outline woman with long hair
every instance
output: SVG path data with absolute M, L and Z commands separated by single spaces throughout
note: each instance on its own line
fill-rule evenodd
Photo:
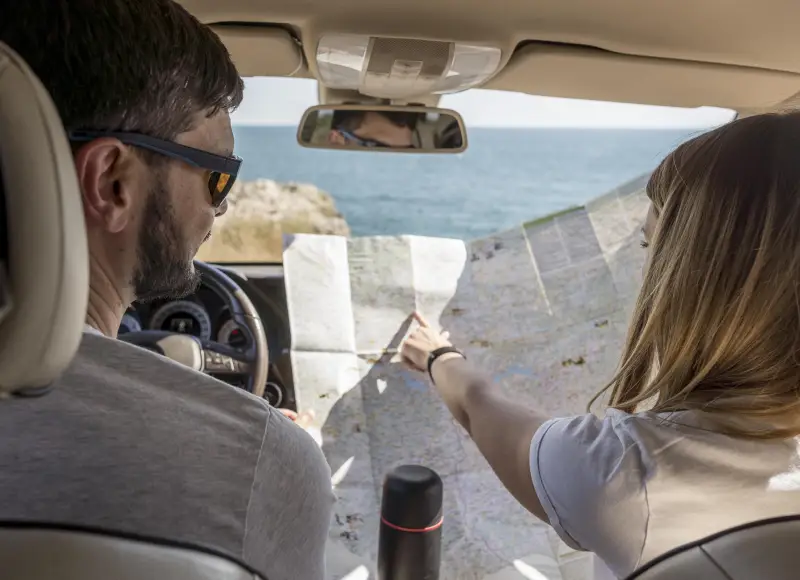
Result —
M 800 113 L 762 115 L 738 120 L 685 142 L 664 160 L 650 178 L 646 191 L 651 203 L 641 241 L 648 255 L 644 275 L 618 371 L 599 397 L 610 391 L 609 406 L 602 418 L 592 414 L 554 419 L 507 399 L 451 345 L 446 333 L 437 332 L 417 313 L 420 326 L 403 345 L 406 363 L 427 373 L 455 418 L 464 426 L 505 486 L 530 512 L 550 523 L 569 546 L 595 552 L 618 576 L 624 576 L 651 559 L 682 544 L 737 525 L 767 517 L 800 513 L 800 293 Z

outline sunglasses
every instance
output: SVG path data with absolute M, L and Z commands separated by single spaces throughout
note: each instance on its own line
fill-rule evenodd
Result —
M 388 145 L 385 143 L 377 140 L 361 138 L 346 130 L 336 129 L 345 139 L 362 147 L 369 148 L 391 148 L 395 149 L 408 148 L 414 148 L 414 145 L 410 145 L 401 147 Z
M 361 138 L 350 132 L 342 129 L 336 129 L 345 139 L 358 145 L 362 147 L 372 148 L 377 147 L 387 147 L 387 145 L 377 140 Z
M 77 142 L 86 142 L 105 137 L 114 138 L 127 145 L 138 147 L 181 161 L 190 165 L 210 172 L 208 187 L 213 207 L 219 207 L 228 195 L 238 175 L 242 160 L 235 156 L 228 157 L 218 155 L 205 151 L 173 142 L 137 133 L 92 131 L 71 131 L 68 136 L 70 141 Z

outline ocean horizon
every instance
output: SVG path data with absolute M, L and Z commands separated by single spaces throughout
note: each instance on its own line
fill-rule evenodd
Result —
M 294 125 L 235 125 L 236 153 L 244 160 L 239 178 L 246 181 L 264 178 L 285 182 L 311 183 L 331 194 L 355 235 L 393 235 L 408 234 L 473 239 L 587 202 L 654 169 L 663 158 L 679 144 L 707 129 L 494 128 L 482 127 L 468 129 L 469 149 L 461 154 L 449 155 L 373 153 L 304 149 L 296 143 Z

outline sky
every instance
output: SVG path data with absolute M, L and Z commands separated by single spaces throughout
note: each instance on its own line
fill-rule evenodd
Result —
M 659 128 L 701 128 L 715 126 L 729 121 L 733 114 L 730 110 L 707 107 L 689 109 L 566 99 L 497 91 L 473 89 L 461 93 L 443 96 L 438 104 L 442 107 L 451 108 L 461 113 L 468 127 Z M 296 125 L 307 107 L 318 104 L 316 81 L 307 79 L 275 78 L 247 78 L 245 96 L 242 106 L 233 114 L 233 123 L 239 125 L 265 124 L 270 125 Z

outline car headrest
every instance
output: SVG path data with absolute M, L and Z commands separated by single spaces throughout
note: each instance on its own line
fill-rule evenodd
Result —
M 0 561 L 3 565 L 3 580 L 10 580 L 132 580 L 155 579 L 172 580 L 266 580 L 239 558 L 214 547 L 191 544 L 187 542 L 74 525 L 0 521 Z
M 763 520 L 732 528 L 675 549 L 653 560 L 627 578 L 627 580 L 683 580 L 687 579 L 720 580 L 792 580 L 798 577 L 800 565 L 800 553 L 797 548 L 800 537 L 800 514 Z
M 0 215 L 0 298 L 0 396 L 11 393 L 32 392 L 51 383 L 69 364 L 80 343 L 88 298 L 88 251 L 82 205 L 70 147 L 57 111 L 45 88 L 21 58 L 7 46 L 0 43 L 0 203 L 3 209 Z

